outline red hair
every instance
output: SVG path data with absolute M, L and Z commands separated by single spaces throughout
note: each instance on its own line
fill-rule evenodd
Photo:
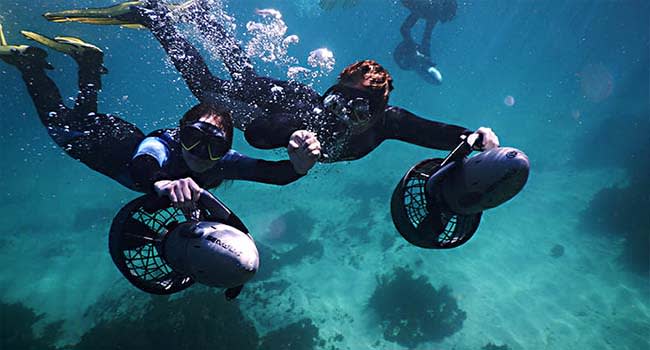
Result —
M 389 93 L 393 90 L 393 79 L 388 71 L 374 60 L 362 60 L 348 66 L 339 74 L 338 83 L 344 83 L 355 84 L 360 81 L 363 86 L 372 90 L 383 90 L 384 97 L 387 98 Z

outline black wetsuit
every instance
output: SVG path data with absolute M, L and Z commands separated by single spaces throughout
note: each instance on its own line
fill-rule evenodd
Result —
M 406 70 L 414 70 L 428 81 L 427 69 L 436 65 L 431 60 L 431 39 L 433 30 L 437 22 L 450 20 L 455 15 L 456 5 L 455 1 L 445 0 L 402 0 L 402 4 L 410 11 L 409 15 L 401 25 L 400 30 L 403 41 L 398 45 L 394 51 L 394 59 L 400 68 Z M 425 20 L 425 25 L 420 44 L 416 43 L 412 36 L 411 30 L 420 19 Z M 444 15 L 448 17 L 440 17 Z
M 216 188 L 225 180 L 243 180 L 282 185 L 295 181 L 302 176 L 294 171 L 293 166 L 289 160 L 273 161 L 267 161 L 248 157 L 234 150 L 230 150 L 216 162 L 212 168 L 204 172 L 198 173 L 191 170 L 183 158 L 179 137 L 179 128 L 157 130 L 147 136 L 139 145 L 133 156 L 130 173 L 136 187 L 145 190 L 153 190 L 153 185 L 157 180 L 174 179 L 190 177 L 202 188 Z
M 134 125 L 115 116 L 97 113 L 97 94 L 101 87 L 101 64 L 97 63 L 79 62 L 78 78 L 79 90 L 73 109 L 66 107 L 57 86 L 47 75 L 44 68 L 25 65 L 18 65 L 39 117 L 52 139 L 69 155 L 95 170 L 119 182 L 128 188 L 135 189 L 129 175 L 128 168 L 135 150 L 139 144 L 145 137 L 144 133 Z
M 135 125 L 114 116 L 97 113 L 97 93 L 101 87 L 100 70 L 101 64 L 79 61 L 79 93 L 73 108 L 65 107 L 57 86 L 47 75 L 44 68 L 24 65 L 18 65 L 42 123 L 47 129 L 50 136 L 66 153 L 93 169 L 115 180 L 130 189 L 143 192 L 152 192 L 154 181 L 165 179 L 172 180 L 191 176 L 202 188 L 215 188 L 224 180 L 246 180 L 274 184 L 287 184 L 303 176 L 296 173 L 289 160 L 267 161 L 251 158 L 232 150 L 215 163 L 214 167 L 202 173 L 197 173 L 190 170 L 183 158 L 178 139 L 178 128 L 158 130 L 145 137 L 144 133 Z
M 208 13 L 196 14 L 194 21 L 205 38 L 211 41 L 233 80 L 223 80 L 213 75 L 199 53 L 174 27 L 172 23 L 162 20 L 163 16 L 156 17 L 157 21 L 147 24 L 163 47 L 195 96 L 202 101 L 218 102 L 231 109 L 236 127 L 245 130 L 245 137 L 252 146 L 264 149 L 285 147 L 291 134 L 297 130 L 306 129 L 316 133 L 323 147 L 321 161 L 326 162 L 359 159 L 370 152 L 386 139 L 396 139 L 434 149 L 451 150 L 458 142 L 460 136 L 472 132 L 462 127 L 436 122 L 421 118 L 399 107 L 387 106 L 384 112 L 377 115 L 372 127 L 366 131 L 356 134 L 340 119 L 325 109 L 321 95 L 306 85 L 293 81 L 283 81 L 257 75 L 249 59 L 232 36 L 226 31 Z

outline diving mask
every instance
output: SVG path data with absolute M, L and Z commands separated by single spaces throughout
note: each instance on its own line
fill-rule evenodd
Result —
M 324 107 L 335 115 L 341 120 L 354 126 L 359 125 L 364 125 L 370 122 L 372 116 L 370 102 L 369 98 L 358 96 L 350 98 L 346 98 L 343 93 L 336 91 L 332 91 L 331 93 L 327 94 L 323 101 Z
M 219 159 L 229 151 L 230 147 L 223 131 L 219 128 L 209 123 L 197 121 L 198 122 L 182 126 L 180 130 L 180 143 L 184 150 L 202 159 L 215 161 Z

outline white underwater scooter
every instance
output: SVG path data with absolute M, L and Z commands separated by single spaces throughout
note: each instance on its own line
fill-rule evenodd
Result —
M 521 150 L 508 147 L 497 147 L 468 158 L 473 146 L 463 140 L 445 159 L 435 158 L 424 160 L 413 166 L 400 181 L 394 191 L 391 200 L 391 215 L 396 228 L 408 242 L 421 248 L 442 249 L 452 248 L 462 245 L 471 238 L 478 228 L 483 211 L 497 206 L 507 201 L 519 193 L 527 181 L 529 173 L 529 159 Z
M 195 282 L 214 287 L 227 288 L 226 297 L 231 299 L 237 296 L 244 284 L 253 277 L 259 266 L 259 254 L 253 239 L 240 219 L 208 191 L 202 190 L 196 209 L 185 213 L 179 209 L 173 208 L 167 198 L 154 195 L 144 195 L 126 204 L 114 218 L 109 234 L 109 248 L 112 259 L 124 277 L 136 287 L 146 292 L 154 294 L 172 294 L 188 287 Z

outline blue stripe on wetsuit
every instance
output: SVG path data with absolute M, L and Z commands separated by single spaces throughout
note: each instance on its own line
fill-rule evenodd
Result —
M 133 157 L 134 161 L 141 156 L 146 155 L 154 158 L 160 168 L 155 170 L 165 175 L 166 179 L 172 180 L 187 177 L 193 178 L 201 187 L 210 188 L 216 187 L 224 180 L 245 180 L 275 184 L 287 184 L 301 177 L 301 175 L 297 174 L 289 161 L 268 161 L 252 158 L 233 150 L 228 151 L 220 160 L 216 162 L 213 168 L 203 173 L 198 173 L 191 171 L 184 160 L 180 145 L 167 131 L 155 136 L 149 136 L 142 141 Z

